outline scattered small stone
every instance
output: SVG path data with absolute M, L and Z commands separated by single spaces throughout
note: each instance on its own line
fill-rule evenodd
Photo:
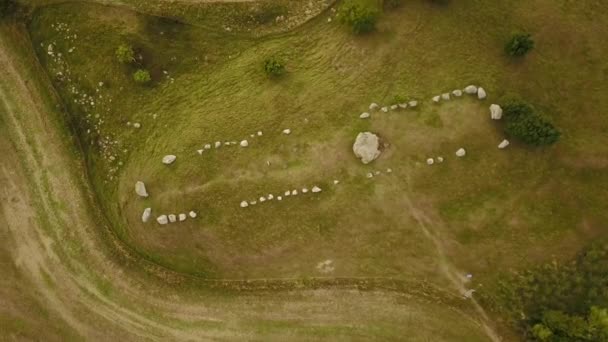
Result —
M 240 146 L 243 147 L 247 147 L 249 145 L 247 140 L 244 140 L 240 142 Z
M 211 144 L 205 144 L 204 147 L 204 149 L 211 149 Z
M 391 168 L 387 168 L 386 171 L 388 173 L 392 173 L 392 169 Z
M 434 160 L 433 158 L 428 158 L 426 162 L 428 166 L 429 165 L 433 165 L 435 161 Z
M 173 223 L 177 221 L 177 219 L 176 215 L 172 214 L 168 215 L 169 222 Z
M 495 104 L 490 105 L 491 119 L 496 120 L 500 120 L 502 117 L 503 112 L 502 108 L 499 105 Z
M 467 94 L 472 94 L 470 95 L 477 94 L 478 90 L 478 88 L 474 85 L 470 85 L 466 87 L 465 86 L 464 92 Z
M 240 203 L 240 207 L 243 208 L 245 208 L 249 206 L 249 203 L 247 201 L 243 201 Z
M 282 132 L 283 134 L 288 135 L 292 132 L 291 131 L 290 129 L 284 129 Z
M 255 201 L 250 201 L 249 204 L 252 205 L 256 205 L 257 203 L 257 201 L 253 200 Z
M 197 213 L 195 211 L 191 211 L 190 210 L 189 215 L 191 218 L 195 218 L 197 217 Z
M 151 208 L 145 208 L 143 213 L 142 216 L 142 222 L 144 223 L 148 222 L 151 215 Z
M 364 119 L 366 119 L 370 117 L 370 113 L 366 112 L 362 113 L 359 117 L 359 118 Z
M 510 143 L 507 139 L 504 139 L 498 146 L 499 149 L 504 149 L 511 144 Z
M 263 135 L 262 131 L 258 131 L 257 134 L 257 136 L 262 136 Z
M 466 154 L 466 150 L 463 148 L 461 148 L 457 150 L 455 154 L 456 154 L 457 157 L 464 157 Z
M 162 215 L 158 217 L 157 218 L 157 222 L 162 225 L 166 225 L 168 223 L 168 219 L 167 215 Z
M 273 200 L 274 199 L 274 195 L 270 194 L 268 194 L 267 199 L 269 200 Z
M 180 213 L 179 216 L 179 221 L 182 222 L 186 220 L 187 219 L 187 215 L 183 213 Z
M 145 185 L 142 181 L 137 181 L 135 185 L 135 193 L 141 197 L 148 197 L 148 194 Z
M 290 196 L 291 192 L 289 191 L 285 191 L 284 195 L 286 196 Z
M 478 89 L 478 93 L 477 91 L 478 99 L 482 100 L 486 98 L 487 96 L 486 91 L 481 87 L 479 88 Z
M 174 155 L 167 155 L 163 157 L 162 162 L 163 164 L 168 165 L 172 164 L 176 159 L 176 156 Z
M 381 174 L 381 171 L 374 171 L 374 175 L 377 176 Z

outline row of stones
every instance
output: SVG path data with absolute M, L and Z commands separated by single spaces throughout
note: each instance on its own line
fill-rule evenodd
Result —
M 273 194 L 269 194 L 266 196 L 261 196 L 256 200 L 247 201 L 245 200 L 240 203 L 240 208 L 246 208 L 255 205 L 259 203 L 263 203 L 268 201 L 272 201 L 275 197 Z M 282 201 L 284 197 L 286 198 L 292 196 L 297 196 L 299 193 L 297 189 L 288 190 L 283 193 L 283 197 L 282 195 L 275 196 L 278 201 Z M 317 186 L 313 186 L 310 190 L 311 193 L 319 193 L 323 190 Z M 309 189 L 305 187 L 301 189 L 301 194 L 305 194 L 309 193 Z M 335 185 L 339 181 L 334 181 Z

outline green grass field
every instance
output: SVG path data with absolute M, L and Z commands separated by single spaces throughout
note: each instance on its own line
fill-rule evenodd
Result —
M 176 5 L 179 21 L 118 7 L 79 2 L 47 5 L 36 10 L 28 27 L 35 52 L 65 104 L 67 118 L 84 147 L 86 163 L 97 202 L 119 240 L 142 257 L 168 269 L 200 279 L 230 279 L 387 278 L 426 282 L 451 291 L 453 286 L 440 270 L 446 262 L 474 277 L 467 287 L 490 294 L 499 274 L 555 259 L 568 260 L 584 245 L 605 232 L 601 229 L 608 218 L 605 199 L 608 188 L 607 84 L 603 81 L 608 75 L 607 46 L 597 42 L 608 35 L 608 11 L 599 4 L 564 1 L 456 1 L 444 6 L 413 0 L 381 16 L 377 32 L 357 37 L 338 24 L 331 9 L 292 30 L 270 23 L 254 25 L 245 4 L 187 5 L 188 11 Z M 490 120 L 488 106 L 509 94 L 518 94 L 541 110 L 562 131 L 562 139 L 553 147 L 531 148 L 515 141 L 504 151 L 496 147 L 505 136 L 500 122 Z M 356 331 L 330 326 L 301 331 L 302 321 L 251 322 L 253 331 L 279 339 L 290 338 L 283 331 L 316 338 L 401 339 L 399 328 L 382 326 L 380 317 L 375 330 Z M 377 132 L 386 144 L 379 160 L 365 166 L 352 155 L 353 139 L 362 131 Z M 515 31 L 532 32 L 537 48 L 527 57 L 515 60 L 504 55 L 503 44 Z M 389 105 L 395 96 L 420 101 L 418 108 L 372 114 L 370 121 L 357 118 L 373 102 Z M 482 101 L 469 96 L 434 105 L 431 97 L 472 84 L 482 85 L 490 96 Z M 324 190 L 318 194 L 307 193 L 240 209 L 239 202 L 317 185 Z M 440 340 L 484 340 L 479 328 L 463 327 L 432 336 Z M 263 73 L 263 61 L 273 55 L 286 62 L 287 75 L 271 80 Z M 120 43 L 134 46 L 138 66 L 119 64 L 114 53 Z M 420 304 L 437 320 L 415 322 L 431 328 L 437 321 L 455 319 L 437 303 Z M 157 215 L 187 213 L 194 209 L 199 217 L 163 226 L 155 222 Z M 134 83 L 132 73 L 140 67 L 151 71 L 152 83 L 144 86 Z M 207 143 L 248 140 L 249 147 L 226 146 L 197 153 Z M 151 197 L 141 200 L 133 190 L 136 180 L 145 182 Z M 301 13 L 302 6 L 283 1 L 281 11 Z M 318 263 L 332 259 L 335 270 L 320 273 Z M 145 207 L 152 207 L 153 219 L 143 224 L 140 217 Z M 167 153 L 177 155 L 177 161 L 168 167 L 160 162 Z M 426 166 L 426 158 L 444 156 L 443 164 Z M 148 12 L 165 15 L 174 8 L 154 7 Z M 460 160 L 453 153 L 462 146 L 468 155 Z M 432 338 L 423 330 L 412 341 Z M 262 21 L 264 12 L 258 8 L 251 11 Z M 384 171 L 370 180 L 365 174 Z M 498 329 L 509 337 L 507 326 Z M 386 315 L 402 315 L 401 309 Z M 291 135 L 280 133 L 289 127 Z

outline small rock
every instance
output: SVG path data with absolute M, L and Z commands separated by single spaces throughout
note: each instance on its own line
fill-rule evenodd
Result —
M 162 225 L 166 225 L 168 223 L 168 219 L 167 215 L 162 215 L 158 217 L 157 218 L 157 222 Z
M 257 201 L 250 201 L 249 204 L 252 205 L 256 205 L 257 203 Z
M 205 144 L 204 147 L 204 149 L 211 149 L 211 144 Z
M 145 223 L 149 221 L 151 214 L 151 208 L 145 208 L 143 213 L 142 216 L 142 222 Z
M 163 157 L 162 162 L 163 164 L 168 165 L 172 164 L 176 159 L 176 156 L 174 155 L 167 155 Z
M 182 222 L 186 220 L 187 219 L 187 215 L 183 213 L 180 213 L 179 216 L 179 221 Z
M 371 103 L 369 107 L 369 110 L 373 111 L 374 110 L 378 109 L 379 107 L 380 106 L 376 103 Z
M 441 97 L 442 96 L 434 96 L 432 99 L 433 102 L 438 103 L 440 101 Z
M 464 92 L 467 94 L 472 94 L 470 95 L 477 94 L 478 90 L 478 88 L 474 85 L 470 85 L 466 87 L 465 86 Z
M 301 192 L 305 194 L 306 192 L 307 194 L 309 190 L 306 188 L 302 188 Z
M 382 107 L 381 110 L 382 112 L 387 113 L 389 109 L 389 108 L 385 106 L 386 107 Z
M 441 95 L 442 99 L 446 101 L 450 100 L 450 93 L 445 93 Z
M 282 132 L 283 134 L 288 135 L 292 132 L 291 131 L 290 129 L 284 129 Z
M 200 155 L 202 155 L 204 151 L 203 149 L 199 149 L 198 151 L 197 149 L 197 153 Z
M 339 184 L 339 180 L 335 180 L 333 181 L 334 185 L 335 185 Z
M 506 139 L 504 139 L 498 146 L 499 149 L 503 149 L 510 145 L 510 142 Z
M 141 197 L 148 197 L 148 194 L 144 183 L 140 181 L 137 181 L 135 185 L 135 193 Z
M 195 211 L 191 211 L 190 210 L 189 215 L 191 218 L 195 218 L 197 217 L 197 213 Z
M 503 112 L 502 108 L 499 105 L 495 104 L 490 105 L 491 119 L 496 120 L 500 120 L 502 117 Z
M 439 163 L 443 163 L 444 159 L 444 158 L 440 156 L 436 158 L 437 162 Z
M 274 195 L 270 194 L 268 194 L 267 199 L 269 200 L 273 200 L 274 199 Z
M 466 154 L 466 150 L 463 148 L 461 148 L 457 150 L 455 154 L 456 154 L 457 157 L 464 157 Z
M 364 119 L 366 119 L 370 117 L 370 113 L 366 112 L 362 113 L 359 117 L 359 118 Z
M 266 201 L 266 198 L 262 196 L 262 197 L 259 198 L 259 202 L 262 203 Z
M 278 196 L 277 199 L 278 201 L 282 201 L 283 197 L 282 199 L 282 196 Z
M 249 206 L 249 203 L 247 201 L 243 201 L 240 203 L 240 207 L 243 208 L 245 208 Z
M 168 215 L 169 222 L 173 223 L 177 221 L 177 219 L 176 215 L 172 214 Z
M 413 107 L 412 108 L 417 106 L 418 102 L 416 101 L 411 101 L 408 103 L 409 107 Z
M 374 175 L 377 176 L 381 174 L 381 171 L 374 171 Z
M 137 122 L 135 123 L 133 123 L 133 127 L 138 129 L 141 128 L 141 124 Z
M 453 89 L 452 94 L 457 97 L 461 97 L 463 94 L 462 90 L 458 89 L 455 90 L 454 91 Z
M 398 108 L 405 109 L 406 109 L 408 105 L 407 103 L 401 103 L 397 105 L 400 107 Z
M 366 178 L 373 178 L 374 177 L 373 173 L 369 172 L 371 173 L 367 173 L 366 176 Z
M 216 149 L 220 147 L 221 146 L 221 142 L 220 141 L 216 141 L 214 146 L 215 146 Z
M 390 109 L 392 110 L 396 110 L 400 107 L 399 106 L 395 104 L 396 105 L 391 105 Z
M 386 171 L 388 173 L 392 173 L 392 169 L 391 168 L 387 168 Z
M 258 131 L 257 134 L 257 136 L 262 136 L 263 134 L 263 132 L 262 131 Z
M 433 158 L 428 158 L 426 161 L 427 165 L 433 165 L 434 163 L 435 162 Z
M 284 195 L 286 196 L 290 196 L 291 192 L 289 191 L 285 191 Z
M 298 195 L 298 191 L 294 189 L 294 190 L 291 191 L 291 195 L 295 196 Z
M 487 96 L 486 91 L 481 87 L 479 88 L 478 89 L 478 93 L 477 91 L 478 99 L 480 99 L 481 100 L 486 98 Z
M 313 192 L 311 193 L 318 193 L 322 191 L 322 189 L 317 186 L 314 186 L 311 191 Z
M 247 140 L 244 140 L 240 142 L 240 146 L 243 147 L 247 147 L 249 145 Z

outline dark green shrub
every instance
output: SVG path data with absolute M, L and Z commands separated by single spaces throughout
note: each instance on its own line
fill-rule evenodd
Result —
M 151 80 L 150 72 L 144 69 L 138 69 L 133 75 L 133 77 L 134 81 L 140 84 L 144 84 L 150 82 Z
M 534 42 L 530 34 L 519 33 L 512 36 L 505 46 L 505 50 L 508 55 L 517 57 L 522 56 L 526 54 L 534 48 Z
M 378 17 L 380 13 L 377 2 L 373 0 L 344 0 L 339 8 L 337 16 L 340 22 L 349 26 L 350 26 L 354 33 L 359 34 L 370 32 L 374 30 Z
M 271 77 L 278 77 L 284 74 L 285 72 L 285 67 L 281 61 L 274 57 L 269 57 L 271 58 L 266 59 L 264 63 L 264 70 L 267 75 Z
M 502 105 L 504 117 L 506 122 L 505 130 L 508 135 L 516 138 L 527 144 L 536 146 L 553 144 L 559 139 L 560 133 L 549 121 L 537 113 L 532 106 L 520 100 L 511 100 Z
M 126 64 L 131 63 L 135 61 L 133 48 L 130 46 L 125 44 L 121 44 L 117 49 L 115 53 L 117 58 L 120 63 L 124 63 Z

